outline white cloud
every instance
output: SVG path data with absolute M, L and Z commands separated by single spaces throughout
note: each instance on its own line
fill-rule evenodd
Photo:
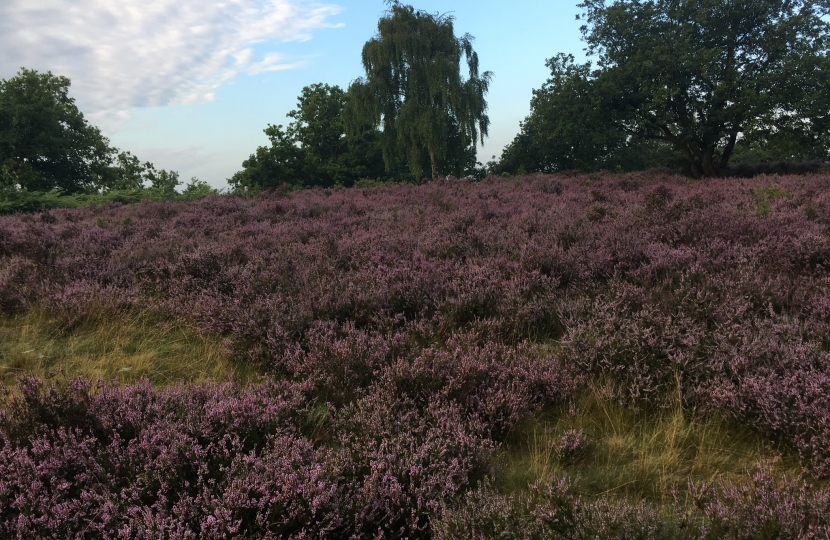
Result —
M 262 61 L 250 65 L 246 71 L 250 74 L 255 74 L 274 71 L 278 71 L 288 69 L 294 69 L 303 65 L 303 62 L 299 62 L 289 63 L 285 61 L 285 57 L 278 53 L 267 53 Z
M 214 100 L 216 89 L 241 73 L 253 74 L 299 67 L 302 63 L 292 62 L 278 53 L 268 53 L 259 59 L 250 46 L 276 40 L 308 40 L 313 29 L 334 26 L 329 19 L 341 11 L 338 6 L 291 0 L 1 0 L 0 5 L 0 77 L 10 78 L 21 66 L 68 76 L 72 81 L 71 95 L 76 98 L 81 109 L 92 118 L 124 118 L 124 111 L 140 107 L 201 103 Z

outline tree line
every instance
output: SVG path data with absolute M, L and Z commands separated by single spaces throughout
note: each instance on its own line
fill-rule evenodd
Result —
M 717 177 L 729 174 L 729 162 L 827 161 L 830 156 L 830 64 L 828 60 L 828 15 L 830 4 L 825 0 L 672 0 L 622 1 L 586 0 L 578 6 L 583 9 L 581 29 L 588 53 L 596 58 L 596 63 L 577 64 L 572 56 L 561 54 L 547 61 L 552 77 L 534 93 L 529 114 L 513 142 L 505 150 L 496 168 L 506 171 L 584 169 L 636 169 L 659 165 L 683 166 L 693 176 Z
M 285 130 L 281 125 L 269 125 L 265 130 L 271 146 L 260 147 L 243 164 L 243 169 L 229 180 L 234 189 L 262 189 L 279 185 L 310 186 L 352 185 L 362 179 L 419 180 L 425 176 L 435 178 L 445 175 L 464 176 L 477 173 L 476 142 L 487 136 L 489 124 L 486 97 L 492 73 L 480 73 L 478 56 L 472 47 L 473 37 L 468 34 L 456 37 L 453 16 L 428 13 L 392 0 L 386 14 L 379 20 L 377 34 L 365 44 L 361 55 L 365 75 L 352 83 L 346 91 L 337 86 L 318 84 L 305 87 L 298 99 L 298 108 L 287 115 L 293 120 Z M 462 64 L 466 66 L 466 77 L 461 74 Z
M 350 186 L 364 179 L 404 181 L 431 177 L 605 169 L 625 171 L 661 166 L 711 178 L 733 173 L 732 164 L 784 161 L 825 163 L 830 159 L 830 87 L 830 0 L 589 0 L 581 2 L 582 35 L 593 62 L 577 63 L 572 55 L 558 54 L 546 61 L 552 76 L 533 94 L 528 115 L 500 157 L 483 166 L 475 161 L 477 145 L 488 133 L 487 96 L 493 73 L 480 70 L 471 35 L 456 36 L 453 16 L 426 12 L 393 0 L 387 0 L 388 8 L 362 52 L 363 75 L 345 89 L 321 83 L 304 87 L 287 126 L 269 124 L 265 130 L 270 145 L 257 148 L 228 183 L 237 192 L 280 187 Z M 171 194 L 180 183 L 176 172 L 161 170 L 111 146 L 98 129 L 88 123 L 68 95 L 69 79 L 23 68 L 14 78 L 0 81 L 0 190 L 60 191 L 67 194 L 147 189 Z M 194 179 L 186 190 L 208 193 L 209 186 Z
M 830 73 L 828 31 L 829 0 L 586 0 L 581 4 L 582 36 L 596 62 L 577 63 L 572 55 L 560 53 L 546 61 L 552 75 L 541 88 L 534 90 L 530 114 L 521 124 L 519 133 L 498 158 L 483 167 L 475 162 L 476 138 L 488 134 L 486 94 L 493 74 L 479 71 L 471 36 L 455 37 L 452 17 L 427 13 L 393 1 L 388 12 L 379 21 L 377 34 L 365 44 L 362 57 L 365 75 L 346 90 L 317 84 L 304 90 L 289 134 L 317 126 L 339 126 L 333 147 L 349 149 L 336 155 L 353 164 L 332 174 L 317 166 L 294 175 L 269 175 L 287 153 L 295 153 L 303 163 L 322 163 L 326 159 L 305 136 L 274 137 L 283 132 L 269 125 L 272 148 L 259 148 L 232 182 L 236 187 L 268 186 L 286 177 L 302 184 L 347 185 L 362 177 L 420 178 L 428 170 L 433 179 L 444 174 L 480 176 L 487 173 L 514 173 L 609 169 L 621 172 L 662 166 L 699 177 L 718 177 L 745 170 L 747 164 L 779 162 L 802 164 L 785 168 L 791 171 L 808 170 L 830 160 Z M 336 100 L 338 107 L 308 108 L 308 102 L 324 99 Z M 461 58 L 466 59 L 469 76 L 461 77 Z
M 7 80 L 0 80 L 0 190 L 40 192 L 56 191 L 68 195 L 150 189 L 161 195 L 172 195 L 176 187 L 182 184 L 176 171 L 157 169 L 151 162 L 142 162 L 130 153 L 113 147 L 99 129 L 88 122 L 68 93 L 70 82 L 68 78 L 22 68 L 15 76 Z M 210 186 L 193 178 L 187 188 L 192 193 L 206 191 Z

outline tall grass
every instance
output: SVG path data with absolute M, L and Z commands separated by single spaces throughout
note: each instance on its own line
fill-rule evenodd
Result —
M 520 492 L 536 482 L 548 482 L 563 475 L 575 479 L 575 487 L 587 496 L 608 495 L 660 503 L 671 503 L 675 493 L 684 494 L 690 482 L 738 481 L 759 464 L 764 464 L 776 475 L 798 476 L 801 471 L 797 454 L 775 446 L 755 431 L 717 415 L 704 415 L 684 410 L 679 402 L 666 409 L 635 412 L 616 403 L 601 386 L 594 386 L 581 397 L 576 407 L 548 412 L 530 421 L 506 447 L 502 456 L 505 465 L 500 474 L 501 488 L 511 492 Z
M 17 377 L 23 375 L 34 375 L 44 380 L 74 379 L 79 376 L 91 379 L 118 380 L 122 382 L 131 382 L 146 376 L 153 384 L 164 385 L 185 381 L 200 383 L 209 379 L 223 380 L 234 374 L 244 379 L 254 376 L 254 370 L 240 361 L 232 362 L 230 355 L 220 338 L 201 335 L 192 329 L 176 323 L 170 323 L 152 313 L 110 314 L 87 317 L 69 329 L 43 309 L 33 309 L 19 315 L 0 319 L 0 381 L 13 386 Z

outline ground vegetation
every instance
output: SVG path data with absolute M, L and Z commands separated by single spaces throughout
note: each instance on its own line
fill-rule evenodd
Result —
M 0 307 L 5 321 L 23 321 L 52 333 L 54 340 L 0 349 L 4 365 L 21 367 L 32 353 L 58 359 L 102 318 L 142 328 L 174 353 L 180 339 L 219 345 L 219 362 L 267 376 L 197 384 L 173 381 L 113 382 L 50 376 L 47 365 L 6 392 L 0 416 L 0 531 L 29 538 L 93 534 L 99 537 L 239 538 L 364 537 L 588 538 L 613 536 L 685 538 L 797 538 L 827 536 L 830 474 L 830 358 L 827 271 L 830 260 L 830 178 L 825 175 L 696 180 L 652 173 L 544 175 L 296 192 L 71 209 L 0 217 Z M 122 377 L 102 357 L 122 366 L 145 347 L 124 328 L 118 352 L 88 361 L 108 377 Z M 152 369 L 134 359 L 135 376 Z M 2 332 L 18 332 L 19 324 L 4 322 Z

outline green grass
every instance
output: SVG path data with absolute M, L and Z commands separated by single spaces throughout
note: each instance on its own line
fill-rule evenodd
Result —
M 768 216 L 772 212 L 771 202 L 779 198 L 792 198 L 792 194 L 785 189 L 781 188 L 776 184 L 772 184 L 771 186 L 757 188 L 754 193 L 756 202 L 756 215 L 763 218 Z
M 130 382 L 145 376 L 153 383 L 162 386 L 184 381 L 201 382 L 209 379 L 226 380 L 234 374 L 245 381 L 257 375 L 253 368 L 232 359 L 223 346 L 220 338 L 201 336 L 193 329 L 169 323 L 159 316 L 148 313 L 138 313 L 103 316 L 82 321 L 69 330 L 43 310 L 33 309 L 15 317 L 0 318 L 0 382 L 13 386 L 20 375 L 33 374 L 47 381 L 66 380 L 81 376 L 95 380 L 100 379 Z
M 677 404 L 665 410 L 638 414 L 616 404 L 598 388 L 583 395 L 575 411 L 552 411 L 529 422 L 515 440 L 507 445 L 502 454 L 504 465 L 499 476 L 501 488 L 509 492 L 521 492 L 531 483 L 562 475 L 575 479 L 577 488 L 588 497 L 605 494 L 660 503 L 670 502 L 674 488 L 682 495 L 686 490 L 689 481 L 738 480 L 760 463 L 767 463 L 774 472 L 792 477 L 801 473 L 797 455 L 782 452 L 754 431 L 719 417 L 697 415 L 684 410 Z M 588 441 L 580 452 L 564 453 L 559 449 L 561 436 L 569 430 L 581 431 Z

